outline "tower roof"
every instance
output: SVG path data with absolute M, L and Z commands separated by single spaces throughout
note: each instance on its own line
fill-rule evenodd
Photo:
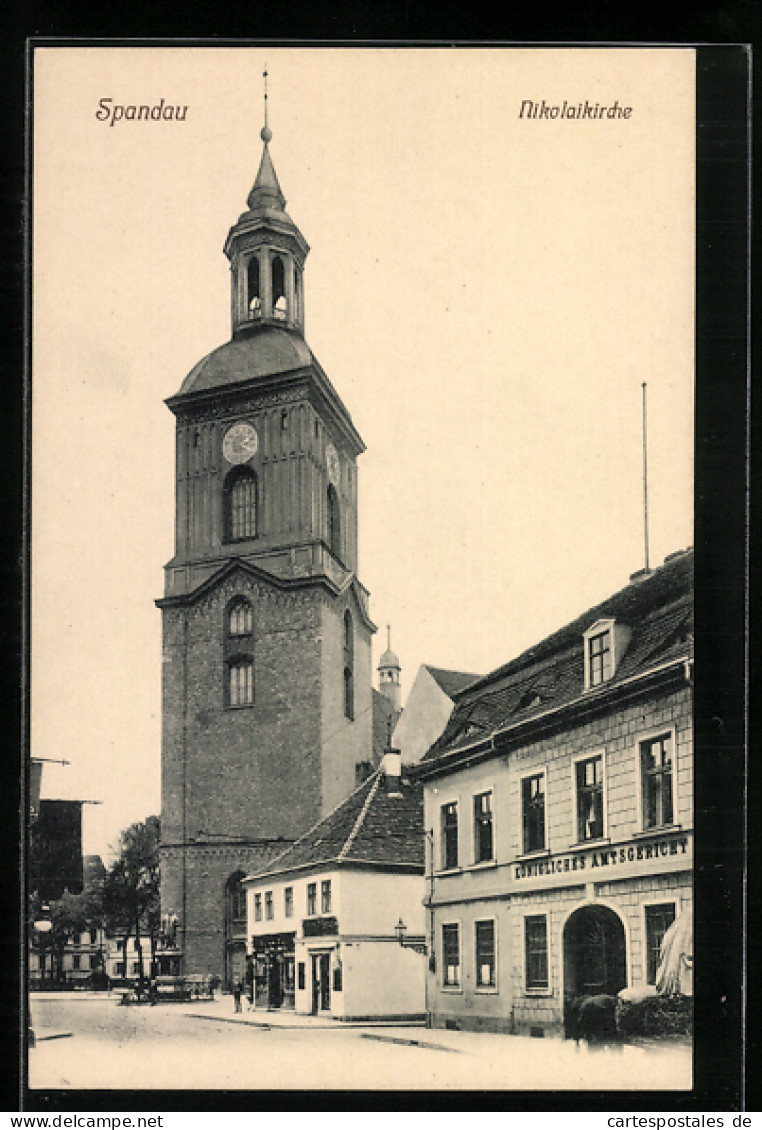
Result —
M 285 208 L 286 200 L 281 190 L 269 150 L 269 141 L 273 133 L 266 126 L 261 132 L 264 144 L 261 160 L 256 179 L 247 199 L 247 204 L 250 211 L 256 211 L 266 208 L 273 208 L 282 212 Z

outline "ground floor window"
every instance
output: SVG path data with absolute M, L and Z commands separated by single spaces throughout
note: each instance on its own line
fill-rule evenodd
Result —
M 496 983 L 495 940 L 495 924 L 493 920 L 475 922 L 476 985 L 480 988 L 494 987 Z
M 459 924 L 443 924 L 442 931 L 443 955 L 443 982 L 445 986 L 456 987 L 460 985 L 460 953 Z
M 647 906 L 645 908 L 646 948 L 646 979 L 648 984 L 655 984 L 658 970 L 661 960 L 661 948 L 664 935 L 675 920 L 675 903 L 669 903 Z
M 546 915 L 533 915 L 525 918 L 525 978 L 526 990 L 537 991 L 547 990 L 549 986 L 548 967 L 548 953 L 547 920 Z

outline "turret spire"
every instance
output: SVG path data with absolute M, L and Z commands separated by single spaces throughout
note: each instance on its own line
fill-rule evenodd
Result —
M 250 212 L 263 208 L 275 208 L 283 212 L 286 202 L 281 190 L 269 151 L 269 144 L 273 135 L 268 123 L 268 94 L 267 87 L 268 73 L 266 66 L 263 73 L 264 87 L 264 124 L 260 134 L 264 147 L 258 173 L 253 187 L 247 199 L 247 204 Z

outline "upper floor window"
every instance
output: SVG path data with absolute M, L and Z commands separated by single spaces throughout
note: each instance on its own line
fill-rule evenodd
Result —
M 640 753 L 643 823 L 645 829 L 671 824 L 674 818 L 673 757 L 673 736 L 671 732 L 640 742 Z
M 458 817 L 457 802 L 452 802 L 441 806 L 441 843 L 442 847 L 441 858 L 441 865 L 444 870 L 458 867 Z
M 602 685 L 614 676 L 630 639 L 631 631 L 629 627 L 612 619 L 603 619 L 595 622 L 583 635 L 584 647 L 584 672 L 585 688 L 589 689 Z
M 293 917 L 293 886 L 287 886 L 284 890 L 284 913 L 285 917 Z
M 317 914 L 317 884 L 313 882 L 307 885 L 307 915 L 310 916 Z
M 577 825 L 577 840 L 581 842 L 604 837 L 604 803 L 603 758 L 602 754 L 597 754 L 591 757 L 575 762 L 576 821 Z
M 248 467 L 238 466 L 226 478 L 224 489 L 224 541 L 233 541 L 253 538 L 257 536 L 257 480 L 254 471 Z
M 659 967 L 661 962 L 661 949 L 664 936 L 675 919 L 675 906 L 674 902 L 645 906 L 646 954 L 646 982 L 651 985 L 655 984 Z
M 262 921 L 262 897 L 261 893 L 256 893 L 254 896 L 254 915 L 255 921 Z
M 460 986 L 460 933 L 458 923 L 446 924 L 442 926 L 443 968 L 443 982 L 445 986 Z
M 272 891 L 267 891 L 265 894 L 265 918 L 269 920 L 274 918 L 274 914 L 273 895 Z
M 326 914 L 331 912 L 331 880 L 323 880 L 321 883 L 321 913 Z
M 224 691 L 225 704 L 232 707 L 252 705 L 254 698 L 253 627 L 253 609 L 251 604 L 245 597 L 235 598 L 226 611 L 224 650 L 225 685 Z
M 524 853 L 543 850 L 546 846 L 545 811 L 545 773 L 543 772 L 524 778 L 521 782 L 522 828 L 522 849 Z
M 604 631 L 588 639 L 590 682 L 591 687 L 610 679 L 612 663 L 610 631 Z
M 493 859 L 493 831 L 492 792 L 488 791 L 474 797 L 474 858 L 476 863 L 488 861 Z

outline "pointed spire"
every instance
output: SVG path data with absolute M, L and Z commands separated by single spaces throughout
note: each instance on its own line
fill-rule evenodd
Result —
M 264 125 L 260 133 L 264 147 L 258 173 L 253 187 L 247 199 L 248 210 L 254 211 L 263 208 L 275 208 L 279 210 L 284 210 L 286 201 L 281 190 L 269 151 L 269 143 L 272 138 L 272 133 L 268 124 L 268 106 L 267 83 L 268 73 L 266 67 L 263 73 L 264 85 Z

